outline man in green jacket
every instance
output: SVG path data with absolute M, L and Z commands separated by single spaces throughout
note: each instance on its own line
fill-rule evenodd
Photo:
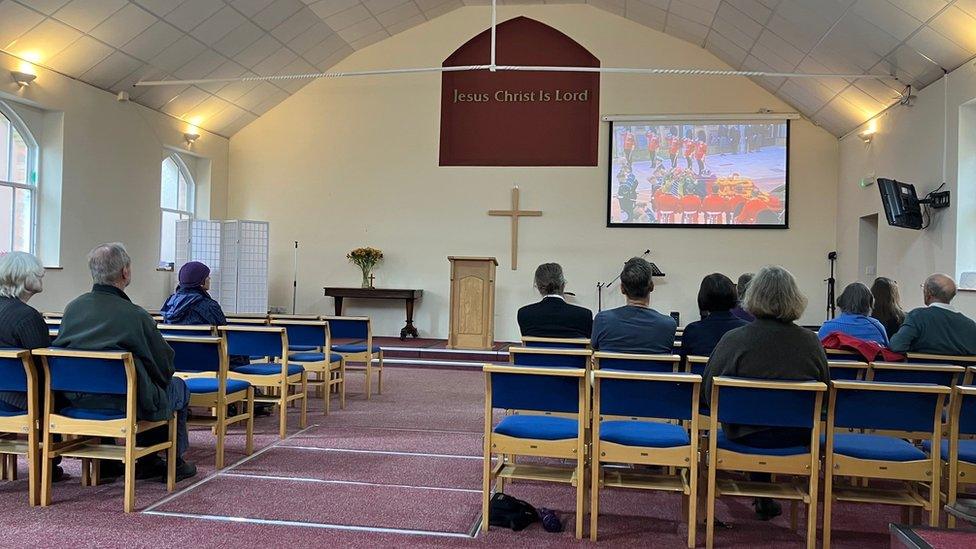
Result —
M 942 274 L 933 274 L 927 278 L 923 286 L 923 296 L 926 307 L 918 308 L 909 312 L 903 325 L 890 339 L 890 348 L 899 353 L 911 352 L 969 356 L 976 355 L 976 322 L 949 305 L 956 294 L 956 284 L 949 276 Z
M 177 479 L 181 480 L 196 475 L 196 467 L 182 459 L 188 447 L 187 421 L 189 394 L 183 379 L 174 377 L 174 352 L 163 338 L 151 316 L 142 308 L 132 303 L 123 290 L 131 283 L 131 259 L 121 242 L 98 245 L 89 253 L 88 260 L 94 284 L 91 292 L 79 296 L 66 306 L 57 339 L 52 346 L 70 349 L 97 351 L 127 351 L 133 353 L 137 376 L 137 412 L 139 420 L 156 421 L 167 419 L 177 412 Z M 69 393 L 64 395 L 73 407 L 125 410 L 125 397 L 120 395 Z M 163 478 L 165 463 L 157 454 L 141 459 L 137 471 L 138 478 Z M 167 428 L 163 426 L 138 435 L 137 445 L 148 446 L 165 441 L 168 435 Z

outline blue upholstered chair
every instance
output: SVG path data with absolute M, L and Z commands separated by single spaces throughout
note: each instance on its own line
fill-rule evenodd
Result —
M 569 348 L 588 349 L 592 346 L 589 338 L 555 338 L 549 337 L 521 336 L 522 347 L 553 348 Z
M 246 381 L 256 387 L 268 388 L 268 395 L 255 397 L 256 401 L 279 405 L 279 437 L 285 439 L 287 431 L 287 410 L 289 402 L 301 400 L 300 427 L 304 428 L 307 423 L 307 374 L 303 367 L 289 362 L 287 353 L 288 343 L 287 332 L 281 327 L 227 325 L 218 327 L 219 332 L 226 336 L 228 354 L 236 355 L 268 357 L 269 362 L 253 362 L 249 364 L 231 368 L 229 378 Z M 297 391 L 290 395 L 293 386 Z
M 492 491 L 504 491 L 504 479 L 522 479 L 543 480 L 576 485 L 576 538 L 582 538 L 585 501 L 586 447 L 585 432 L 588 421 L 588 392 L 585 368 L 543 368 L 523 366 L 498 366 L 489 364 L 484 367 L 486 382 L 482 510 L 484 532 L 489 528 L 489 503 Z M 505 456 L 532 456 L 574 461 L 574 465 L 517 463 Z M 493 414 L 495 409 L 531 410 L 537 413 L 555 415 L 507 415 L 494 427 Z M 498 463 L 493 466 L 492 456 L 499 455 Z
M 673 354 L 631 354 L 604 352 L 594 352 L 594 369 L 605 370 L 632 371 L 647 372 L 670 373 L 678 372 L 681 361 L 681 356 Z
M 947 481 L 946 508 L 953 507 L 957 502 L 960 484 L 976 484 L 976 432 L 976 386 L 961 385 L 954 388 L 950 407 L 949 422 L 949 438 L 941 442 L 940 457 L 947 465 Z M 948 514 L 948 526 L 953 529 L 956 525 L 956 516 Z M 922 444 L 926 451 L 931 452 L 931 444 Z
M 211 428 L 216 438 L 216 469 L 224 468 L 224 450 L 227 428 L 236 423 L 245 422 L 245 454 L 252 455 L 253 447 L 254 390 L 247 381 L 229 378 L 229 358 L 224 337 L 163 336 L 175 352 L 174 361 L 176 375 L 184 379 L 190 394 L 189 406 L 215 410 L 215 417 L 202 417 L 195 415 L 188 422 L 193 425 L 203 425 Z M 229 404 L 241 403 L 243 410 L 239 410 L 233 417 L 227 417 Z
M 678 492 L 684 496 L 688 520 L 688 547 L 695 547 L 698 477 L 698 411 L 701 376 L 682 373 L 651 373 L 627 371 L 595 370 L 593 374 L 593 411 L 590 504 L 590 540 L 597 539 L 600 488 L 619 487 Z M 653 475 L 627 470 L 605 468 L 604 464 L 622 464 L 677 467 L 677 475 Z M 680 423 L 658 421 L 662 419 L 687 422 L 691 431 Z
M 286 314 L 273 314 L 268 316 L 270 320 L 269 324 L 274 324 L 278 321 L 321 321 L 320 315 Z M 289 352 L 322 352 L 322 348 L 314 346 L 298 344 L 290 336 L 289 343 Z
M 929 510 L 931 526 L 937 526 L 939 521 L 941 428 L 943 407 L 951 389 L 947 386 L 927 384 L 832 381 L 829 400 L 825 452 L 824 521 L 824 548 L 830 545 L 832 501 L 869 502 Z M 834 477 L 853 477 L 902 481 L 909 485 L 897 488 L 860 487 L 834 484 Z M 930 457 L 906 439 L 890 435 L 842 432 L 849 430 L 867 430 L 908 433 L 912 439 L 929 441 L 933 450 Z M 926 499 L 920 496 L 919 488 L 930 489 L 930 497 Z
M 690 373 L 698 375 L 704 375 L 705 370 L 709 359 L 707 356 L 693 355 L 687 355 L 684 360 L 684 370 L 686 373 Z
M 749 425 L 776 428 L 811 429 L 810 443 L 803 446 L 773 449 L 751 447 L 729 440 L 721 429 L 709 436 L 707 517 L 706 522 L 706 541 L 709 548 L 713 546 L 715 514 L 715 500 L 717 496 L 766 497 L 791 500 L 793 504 L 792 523 L 796 527 L 796 502 L 807 503 L 807 547 L 813 549 L 816 543 L 817 507 L 819 471 L 820 422 L 823 396 L 827 389 L 826 384 L 812 381 L 799 382 L 721 377 L 715 377 L 711 388 L 710 411 L 712 425 L 727 424 Z M 805 477 L 806 483 L 769 483 L 716 478 L 719 471 L 753 472 Z
M 867 379 L 869 371 L 869 364 L 863 361 L 851 360 L 835 360 L 828 356 L 828 369 L 831 380 L 839 380 L 846 381 Z
M 162 335 L 196 337 L 214 336 L 216 331 L 214 326 L 206 325 L 182 325 L 166 324 L 160 323 L 156 326 Z
M 0 353 L 0 391 L 24 393 L 27 401 L 27 411 L 18 409 L 0 402 L 0 434 L 26 435 L 27 441 L 4 439 L 0 438 L 0 477 L 12 481 L 17 479 L 17 456 L 22 455 L 26 457 L 28 468 L 28 498 L 31 506 L 39 504 L 39 487 L 40 465 L 38 425 L 39 414 L 38 405 L 38 380 L 36 371 L 29 351 L 16 349 L 2 349 Z
M 118 351 L 98 352 L 49 348 L 33 350 L 32 355 L 41 357 L 44 370 L 45 386 L 42 445 L 43 450 L 40 504 L 45 507 L 51 503 L 53 459 L 58 456 L 83 458 L 82 484 L 88 485 L 92 477 L 91 460 L 120 460 L 124 466 L 124 512 L 133 512 L 135 504 L 135 468 L 137 459 L 164 450 L 168 451 L 167 488 L 171 492 L 175 487 L 176 447 L 176 424 L 175 413 L 165 421 L 142 421 L 137 419 L 137 373 L 132 353 Z M 112 409 L 92 409 L 69 407 L 54 409 L 55 392 L 93 393 L 124 396 L 127 409 L 123 412 Z M 136 434 L 166 425 L 169 431 L 168 440 L 152 446 L 136 447 Z M 123 439 L 123 446 L 101 443 L 101 437 Z M 62 442 L 53 442 L 55 433 L 63 436 Z
M 322 349 L 331 349 L 331 336 L 328 322 L 315 320 L 273 320 L 270 325 L 277 327 L 284 327 L 288 336 L 289 346 L 289 362 L 300 365 L 309 373 L 313 373 L 317 376 L 308 380 L 309 385 L 315 385 L 322 395 L 325 415 L 330 412 L 331 394 L 334 387 L 338 391 L 341 409 L 345 409 L 345 360 L 342 355 L 330 351 L 327 356 Z
M 508 349 L 510 364 L 517 366 L 579 368 L 589 371 L 593 353 L 588 349 L 582 348 L 512 347 Z
M 322 320 L 328 321 L 332 340 L 353 340 L 346 343 L 332 345 L 332 351 L 341 355 L 345 360 L 345 367 L 347 371 L 354 370 L 362 370 L 365 375 L 365 393 L 367 401 L 371 398 L 372 386 L 372 371 L 377 370 L 377 393 L 382 395 L 383 352 L 379 345 L 374 345 L 370 319 L 367 317 L 323 316 Z M 362 364 L 362 366 L 351 366 L 350 363 Z M 376 365 L 372 365 L 375 359 Z

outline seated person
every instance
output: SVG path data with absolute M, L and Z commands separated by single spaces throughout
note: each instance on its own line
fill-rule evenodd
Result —
M 976 322 L 956 310 L 950 304 L 956 293 L 956 285 L 952 278 L 943 274 L 933 274 L 927 278 L 923 286 L 923 297 L 926 307 L 915 309 L 908 313 L 902 326 L 890 341 L 890 347 L 893 351 L 901 353 L 910 352 L 969 356 L 976 355 Z
M 189 394 L 183 379 L 174 377 L 174 352 L 160 334 L 152 317 L 142 308 L 132 303 L 123 290 L 132 282 L 131 259 L 121 242 L 98 245 L 89 253 L 88 260 L 94 284 L 91 292 L 79 296 L 66 306 L 58 336 L 53 345 L 62 348 L 93 351 L 122 350 L 133 353 L 137 375 L 137 415 L 140 420 L 157 421 L 169 419 L 175 411 L 177 415 L 177 478 L 181 480 L 196 475 L 196 467 L 183 459 L 188 446 L 187 422 Z M 64 394 L 71 407 L 126 410 L 125 396 L 68 392 Z M 156 454 L 139 459 L 136 477 L 165 479 L 166 462 Z M 168 440 L 168 428 L 164 425 L 137 435 L 137 445 L 149 446 Z
M 755 318 L 751 313 L 742 306 L 746 292 L 753 277 L 754 277 L 754 273 L 745 273 L 739 276 L 736 288 L 739 302 L 731 311 L 734 316 L 751 323 Z
M 644 258 L 635 257 L 626 262 L 620 276 L 621 291 L 626 297 L 626 305 L 615 309 L 603 311 L 597 314 L 594 320 L 591 344 L 594 350 L 625 353 L 646 354 L 671 354 L 673 347 L 677 324 L 671 316 L 660 313 L 650 307 L 650 294 L 653 290 L 652 267 Z
M 703 377 L 702 400 L 705 405 L 709 405 L 713 378 L 723 376 L 777 380 L 828 382 L 829 377 L 825 351 L 815 334 L 795 323 L 806 309 L 807 299 L 802 295 L 792 274 L 779 266 L 766 266 L 759 270 L 751 282 L 744 299 L 744 306 L 757 317 L 754 322 L 728 332 L 720 341 L 710 356 Z M 722 428 L 730 441 L 758 448 L 778 448 L 810 445 L 811 429 L 730 424 L 724 424 Z M 753 502 L 758 516 L 761 520 L 769 520 L 782 513 L 779 504 L 769 498 L 758 498 Z M 753 481 L 768 482 L 771 475 L 762 473 L 749 473 Z
M 522 336 L 561 338 L 590 338 L 592 330 L 592 312 L 588 309 L 567 303 L 564 296 L 566 282 L 560 265 L 556 263 L 546 263 L 538 266 L 535 272 L 534 285 L 543 297 L 541 301 L 521 307 L 518 311 L 517 318 Z
M 205 325 L 218 326 L 226 324 L 226 318 L 218 302 L 211 297 L 208 292 L 210 285 L 210 269 L 204 263 L 192 261 L 182 265 L 178 274 L 179 284 L 174 294 L 169 297 L 161 308 L 165 324 L 186 325 Z
M 884 326 L 876 319 L 870 316 L 873 308 L 874 298 L 869 288 L 862 283 L 856 282 L 848 285 L 837 299 L 836 304 L 841 311 L 841 315 L 824 323 L 817 334 L 822 341 L 831 333 L 838 332 L 866 341 L 875 342 L 887 347 L 889 342 Z
M 725 275 L 718 273 L 707 275 L 702 281 L 698 295 L 698 307 L 706 315 L 701 320 L 690 323 L 685 327 L 680 350 L 683 356 L 694 355 L 709 356 L 726 332 L 746 325 L 748 322 L 733 315 L 731 309 L 737 305 L 738 298 L 735 284 Z
M 13 251 L 0 255 L 0 348 L 33 349 L 50 347 L 50 341 L 48 328 L 41 314 L 26 303 L 36 294 L 43 290 L 42 279 L 45 273 L 43 266 L 37 258 L 29 253 Z M 6 409 L 10 411 L 28 411 L 27 393 L 23 392 L 0 391 L 0 411 Z M 62 461 L 60 456 L 55 459 L 52 477 L 55 482 L 69 478 L 58 464 Z M 39 359 L 35 358 L 34 363 L 37 373 L 40 398 L 43 399 L 43 368 Z M 39 411 L 43 409 L 43 403 L 39 402 Z
M 884 326 L 889 339 L 896 333 L 903 323 L 906 315 L 901 305 L 898 285 L 896 281 L 886 277 L 877 277 L 870 288 L 874 299 L 874 305 L 871 316 L 879 321 Z

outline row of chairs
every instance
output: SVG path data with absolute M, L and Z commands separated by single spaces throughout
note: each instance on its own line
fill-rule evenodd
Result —
M 930 524 L 938 524 L 940 496 L 954 504 L 959 482 L 966 482 L 976 465 L 976 447 L 959 437 L 976 432 L 976 387 L 898 382 L 833 380 L 829 386 L 818 382 L 783 382 L 716 377 L 711 390 L 711 409 L 699 408 L 700 375 L 668 371 L 666 364 L 675 364 L 671 356 L 626 356 L 575 349 L 513 349 L 511 366 L 486 365 L 485 451 L 483 497 L 484 527 L 488 528 L 488 500 L 493 489 L 503 490 L 506 479 L 547 480 L 572 484 L 577 490 L 576 535 L 582 537 L 586 487 L 590 492 L 590 537 L 596 539 L 600 488 L 623 487 L 672 491 L 684 495 L 690 547 L 694 546 L 700 460 L 707 464 L 706 543 L 711 547 L 714 533 L 714 501 L 718 496 L 765 497 L 793 500 L 791 520 L 797 526 L 796 502 L 807 504 L 807 545 L 815 545 L 820 475 L 824 477 L 824 543 L 829 546 L 831 509 L 834 500 L 893 504 L 928 511 Z M 712 426 L 724 423 L 810 430 L 809 445 L 769 451 L 736 444 Z M 795 482 L 768 483 L 716 478 L 719 471 L 777 474 L 801 479 Z M 905 488 L 893 489 L 843 485 L 835 476 L 904 481 Z M 571 467 L 518 463 L 517 455 L 576 461 Z M 677 474 L 648 474 L 619 466 L 623 464 L 673 468 Z M 943 409 L 949 394 L 955 395 L 947 417 L 949 440 L 943 440 Z M 944 464 L 948 474 L 948 494 L 939 496 Z M 493 413 L 496 408 L 511 411 L 495 426 Z M 700 443 L 699 432 L 709 432 L 707 445 Z M 826 417 L 821 409 L 826 393 L 828 401 Z M 821 468 L 821 447 L 825 466 Z

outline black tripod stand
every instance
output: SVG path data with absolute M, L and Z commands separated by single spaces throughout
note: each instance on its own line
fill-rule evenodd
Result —
M 835 298 L 835 289 L 836 281 L 834 276 L 835 274 L 835 266 L 837 258 L 837 251 L 828 252 L 827 258 L 829 262 L 829 277 L 825 281 L 827 284 L 827 320 L 833 319 L 836 313 Z

